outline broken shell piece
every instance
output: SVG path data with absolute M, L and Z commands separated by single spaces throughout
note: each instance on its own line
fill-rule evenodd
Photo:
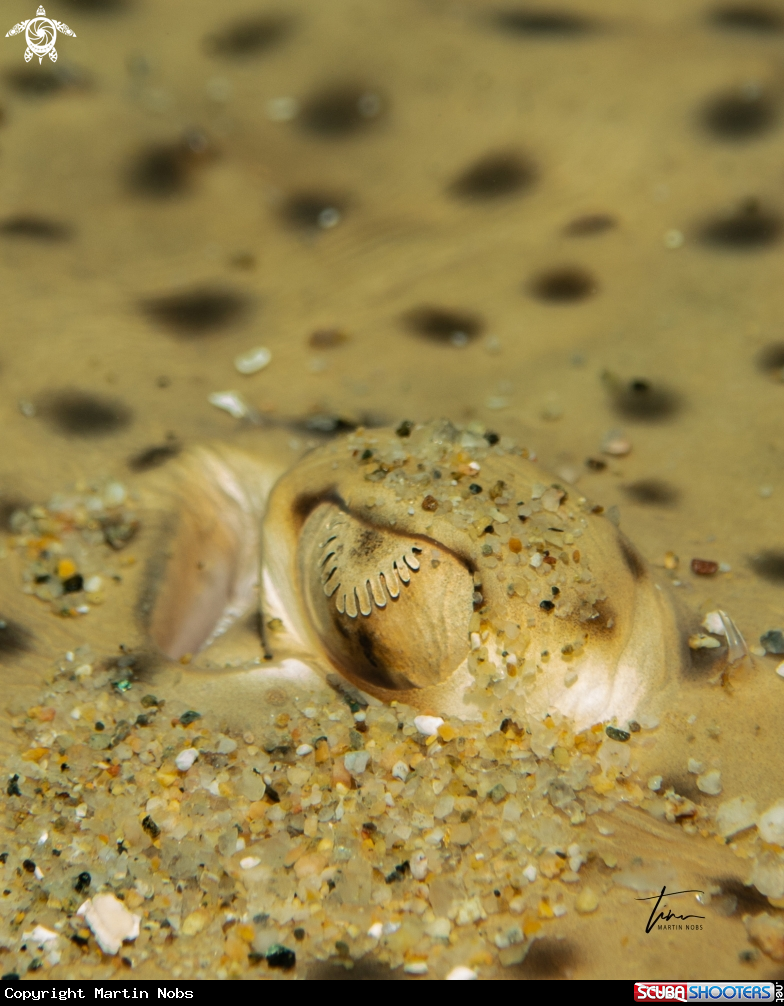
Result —
M 55 941 L 59 938 L 59 934 L 39 924 L 31 932 L 22 934 L 25 940 L 28 939 L 37 946 L 42 947 L 51 942 Z
M 755 800 L 746 796 L 739 796 L 723 802 L 719 805 L 716 818 L 716 822 L 719 835 L 724 838 L 728 838 L 754 825 L 757 818 L 757 805 Z
M 761 837 L 766 842 L 784 847 L 784 798 L 769 807 L 760 817 L 757 822 L 758 829 Z
M 621 457 L 629 454 L 632 448 L 632 444 L 624 434 L 618 430 L 612 430 L 607 433 L 604 438 L 601 445 L 601 451 L 607 455 Z
M 702 649 L 719 648 L 722 644 L 718 639 L 701 633 L 697 633 L 689 637 L 688 644 L 691 649 Z
M 123 942 L 135 940 L 139 936 L 141 916 L 129 912 L 121 902 L 111 894 L 100 894 L 91 899 L 87 899 L 78 910 L 76 914 L 82 916 L 93 933 L 100 947 L 106 954 L 113 955 L 118 952 Z
M 272 354 L 269 349 L 262 347 L 257 347 L 235 357 L 234 364 L 237 371 L 242 374 L 247 375 L 253 374 L 264 368 L 270 363 Z
M 724 629 L 724 633 L 727 638 L 728 648 L 728 662 L 732 664 L 748 655 L 748 649 L 744 639 L 737 627 L 729 615 L 722 610 L 718 610 Z
M 250 414 L 250 410 L 247 404 L 239 393 L 234 391 L 212 392 L 208 397 L 208 403 L 226 412 L 236 419 L 248 418 Z
M 716 610 L 707 613 L 703 621 L 702 626 L 710 633 L 717 635 L 725 635 L 725 630 L 720 611 Z
M 721 774 L 719 770 L 715 769 L 711 769 L 696 778 L 697 788 L 704 794 L 714 796 L 719 795 L 722 791 Z

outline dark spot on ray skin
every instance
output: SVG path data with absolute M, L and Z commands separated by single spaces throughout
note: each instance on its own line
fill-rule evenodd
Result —
M 760 371 L 780 377 L 784 374 L 784 342 L 774 342 L 763 347 L 758 354 L 757 359 L 757 365 Z
M 572 38 L 592 32 L 596 29 L 596 25 L 578 13 L 565 10 L 555 11 L 544 8 L 520 7 L 497 11 L 494 16 L 495 25 L 507 34 L 534 38 L 555 39 Z
M 212 54 L 227 57 L 245 57 L 254 56 L 270 51 L 290 36 L 293 26 L 292 19 L 284 15 L 269 14 L 248 18 L 235 22 L 205 39 L 205 48 Z
M 781 12 L 765 5 L 753 3 L 749 4 L 733 4 L 719 7 L 710 13 L 709 20 L 714 26 L 727 30 L 763 34 L 769 34 L 778 33 L 784 30 L 784 17 Z
M 353 980 L 413 980 L 402 968 L 392 969 L 387 964 L 365 959 L 352 962 L 354 967 L 348 968 L 343 964 L 328 962 L 320 962 L 313 965 L 308 971 L 306 980 L 336 980 L 340 981 Z
M 566 266 L 544 271 L 534 278 L 529 287 L 529 292 L 538 299 L 552 304 L 567 304 L 576 303 L 586 299 L 597 292 L 598 285 L 594 277 L 587 271 L 577 267 Z
M 129 189 L 138 195 L 160 198 L 171 197 L 187 190 L 194 171 L 215 159 L 215 150 L 207 136 L 199 130 L 190 130 L 178 141 L 168 144 L 157 144 L 145 148 L 132 160 L 127 176 Z
M 246 298 L 236 292 L 220 288 L 203 287 L 142 301 L 142 308 L 152 320 L 185 338 L 196 338 L 211 334 L 232 324 L 245 314 L 249 306 Z
M 505 970 L 512 977 L 533 979 L 562 979 L 569 978 L 577 962 L 577 954 L 574 944 L 567 940 L 561 940 L 551 937 L 534 940 L 523 962 Z
M 303 104 L 299 122 L 302 128 L 315 135 L 326 138 L 343 138 L 363 131 L 379 119 L 383 108 L 382 100 L 375 90 L 351 84 L 338 84 L 324 88 L 308 97 Z
M 624 562 L 632 576 L 637 581 L 642 580 L 646 575 L 646 570 L 644 562 L 630 542 L 623 536 L 619 534 L 619 538 L 618 542 Z
M 25 97 L 47 97 L 71 89 L 87 87 L 87 79 L 83 72 L 64 64 L 49 67 L 39 66 L 36 61 L 34 66 L 16 68 L 5 73 L 5 78 L 10 87 L 19 94 Z
M 132 417 L 131 411 L 122 401 L 76 390 L 63 390 L 44 397 L 41 406 L 41 413 L 63 434 L 84 437 L 101 436 L 117 432 L 130 424 Z
M 676 393 L 664 385 L 656 384 L 645 379 L 637 378 L 625 384 L 619 384 L 611 388 L 612 403 L 616 412 L 624 418 L 642 421 L 657 421 L 671 417 L 679 410 L 680 402 Z
M 176 438 L 169 438 L 166 443 L 150 446 L 132 456 L 128 461 L 128 465 L 131 470 L 139 472 L 146 471 L 160 466 L 180 453 L 182 448 Z
M 737 915 L 739 918 L 747 914 L 755 916 L 765 912 L 772 913 L 772 907 L 766 897 L 761 894 L 753 887 L 745 885 L 738 877 L 720 877 L 713 879 L 713 883 L 721 888 L 721 893 L 717 895 L 712 895 L 710 905 L 721 914 L 727 916 Z
M 675 505 L 678 501 L 680 495 L 679 490 L 662 480 L 650 478 L 652 479 L 644 479 L 622 486 L 623 491 L 633 502 L 649 506 L 658 506 L 667 507 Z
M 462 345 L 478 336 L 484 328 L 484 322 L 478 315 L 442 307 L 423 305 L 407 311 L 402 318 L 404 324 L 411 332 L 435 342 L 445 344 Z
M 779 549 L 763 550 L 757 555 L 750 558 L 749 563 L 753 571 L 764 580 L 779 585 L 784 585 L 784 550 Z
M 708 101 L 702 111 L 700 117 L 703 125 L 713 136 L 727 140 L 744 140 L 758 136 L 766 132 L 776 125 L 778 118 L 777 109 L 769 96 L 755 89 L 746 91 L 742 90 L 718 95 Z
M 530 161 L 513 151 L 489 153 L 468 167 L 451 185 L 449 191 L 453 195 L 466 200 L 481 201 L 512 195 L 530 187 L 536 177 L 536 169 Z
M 564 229 L 564 235 L 572 237 L 588 237 L 597 236 L 617 227 L 617 220 L 612 215 L 604 213 L 594 213 L 578 217 L 568 223 Z
M 153 683 L 162 665 L 159 656 L 143 652 L 124 652 L 106 659 L 104 666 L 110 673 L 112 681 L 128 680 L 134 682 L 149 684 Z
M 753 250 L 768 246 L 779 240 L 782 230 L 782 221 L 780 216 L 761 207 L 757 199 L 749 199 L 744 202 L 739 209 L 732 213 L 715 217 L 704 222 L 698 230 L 698 238 L 705 245 L 723 249 L 742 251 Z
M 32 636 L 30 632 L 18 623 L 4 617 L 0 613 L 0 663 L 30 650 L 32 645 Z
M 52 243 L 66 241 L 72 237 L 72 229 L 67 225 L 60 222 L 33 215 L 21 214 L 6 218 L 0 222 L 0 235 L 11 238 L 17 238 Z
M 613 632 L 617 626 L 615 609 L 605 600 L 598 600 L 593 605 L 594 615 L 579 623 L 589 632 L 595 635 L 604 635 Z
M 668 790 L 672 790 L 677 794 L 697 804 L 702 803 L 703 797 L 696 784 L 696 776 L 692 774 L 679 774 L 671 776 L 664 775 L 660 788 L 658 792 L 662 794 Z
M 281 214 L 284 221 L 291 226 L 306 229 L 327 229 L 336 222 L 334 214 L 337 213 L 341 219 L 347 210 L 347 201 L 342 197 L 322 192 L 311 191 L 292 194 L 284 202 L 281 208 Z
M 693 680 L 714 680 L 725 662 L 728 652 L 726 645 L 716 648 L 703 648 L 693 649 L 689 647 L 686 636 L 683 641 L 683 652 L 685 659 L 682 663 L 683 674 L 685 678 Z
M 0 530 L 11 530 L 10 520 L 14 512 L 25 509 L 29 506 L 29 502 L 22 497 L 11 493 L 0 493 Z

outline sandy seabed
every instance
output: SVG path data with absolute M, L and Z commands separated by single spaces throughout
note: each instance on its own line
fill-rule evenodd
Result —
M 784 682 L 759 638 L 782 627 L 782 434 L 780 64 L 784 14 L 780 6 L 664 2 L 649 10 L 607 1 L 531 7 L 473 2 L 264 6 L 71 2 L 49 11 L 77 34 L 58 38 L 58 61 L 23 62 L 24 38 L 4 38 L 0 68 L 0 269 L 2 290 L 0 487 L 6 531 L 0 551 L 0 663 L 5 701 L 0 733 L 7 778 L 3 825 L 2 972 L 26 978 L 441 979 L 460 966 L 487 980 L 543 978 L 774 978 L 784 968 L 784 853 L 759 816 L 783 797 L 780 735 Z M 495 715 L 473 725 L 448 716 L 432 735 L 421 732 L 413 708 L 379 704 L 352 690 L 265 671 L 256 620 L 244 619 L 190 663 L 169 662 L 151 648 L 140 609 L 153 591 L 176 500 L 177 454 L 204 441 L 230 443 L 282 471 L 341 429 L 441 416 L 510 438 L 615 518 L 653 569 L 699 619 L 719 608 L 732 615 L 752 653 L 726 680 L 683 678 L 672 709 L 625 740 L 615 762 L 603 731 Z M 106 954 L 77 908 L 108 892 L 140 919 L 139 936 Z M 647 896 L 664 884 L 706 892 L 688 903 L 702 930 L 645 932 Z M 234 359 L 262 345 L 272 360 L 253 375 L 238 373 Z M 749 826 L 728 835 L 726 820 L 744 796 Z M 238 419 L 208 400 L 230 389 L 242 404 Z M 32 5 L 13 0 L 6 27 L 33 15 Z M 697 779 L 718 770 L 722 792 L 709 794 Z M 693 558 L 718 564 L 715 574 L 693 573 Z

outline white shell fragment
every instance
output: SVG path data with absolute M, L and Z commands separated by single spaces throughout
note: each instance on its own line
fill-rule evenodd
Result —
M 784 847 L 784 799 L 780 799 L 768 808 L 761 816 L 757 822 L 759 833 L 764 841 Z
M 722 791 L 721 774 L 719 770 L 715 769 L 711 769 L 697 777 L 696 783 L 699 790 L 707 795 L 715 796 L 720 794 Z
M 235 419 L 247 418 L 250 413 L 249 406 L 245 403 L 240 394 L 234 391 L 212 392 L 208 397 L 208 403 L 228 413 Z
M 746 796 L 739 796 L 720 803 L 717 813 L 716 820 L 718 832 L 724 838 L 728 838 L 754 825 L 757 818 L 757 805 L 755 800 Z
M 37 946 L 41 947 L 51 942 L 55 941 L 59 938 L 59 934 L 41 925 L 36 925 L 32 932 L 24 934 L 23 938 L 32 942 Z
M 707 613 L 703 621 L 702 626 L 709 632 L 716 635 L 725 635 L 725 630 L 723 621 L 721 617 L 721 611 L 715 610 Z
M 424 715 L 414 718 L 414 724 L 419 733 L 425 736 L 435 736 L 439 728 L 444 724 L 444 720 L 439 717 Z
M 422 851 L 418 851 L 411 857 L 410 864 L 410 871 L 413 878 L 420 881 L 425 879 L 429 871 L 429 865 L 427 857 Z
M 247 375 L 251 375 L 263 369 L 270 363 L 272 356 L 270 350 L 265 347 L 256 347 L 235 357 L 234 364 L 237 371 L 242 374 Z
M 249 870 L 253 869 L 261 863 L 260 858 L 253 856 L 247 856 L 240 860 L 240 867 L 244 870 Z
M 82 916 L 93 933 L 100 947 L 106 954 L 113 955 L 119 951 L 123 942 L 135 940 L 139 936 L 141 916 L 131 913 L 113 894 L 100 894 L 91 899 L 87 899 L 77 911 L 77 915 Z
M 180 752 L 175 759 L 175 764 L 178 769 L 183 772 L 187 771 L 192 767 L 199 755 L 198 749 L 193 748 L 187 748 Z

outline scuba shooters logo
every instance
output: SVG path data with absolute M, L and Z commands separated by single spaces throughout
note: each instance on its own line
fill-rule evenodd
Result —
M 43 6 L 39 6 L 34 18 L 18 23 L 6 33 L 6 38 L 24 32 L 27 46 L 24 56 L 25 61 L 29 62 L 37 55 L 41 64 L 44 55 L 48 55 L 51 61 L 55 62 L 58 57 L 55 42 L 58 30 L 65 35 L 76 37 L 74 32 L 65 24 L 56 20 L 46 17 L 46 12 Z
M 759 1002 L 778 1003 L 784 1001 L 784 983 L 765 981 L 715 982 L 653 982 L 634 982 L 634 1000 L 638 1002 L 670 1001 L 687 1002 L 755 1001 Z

